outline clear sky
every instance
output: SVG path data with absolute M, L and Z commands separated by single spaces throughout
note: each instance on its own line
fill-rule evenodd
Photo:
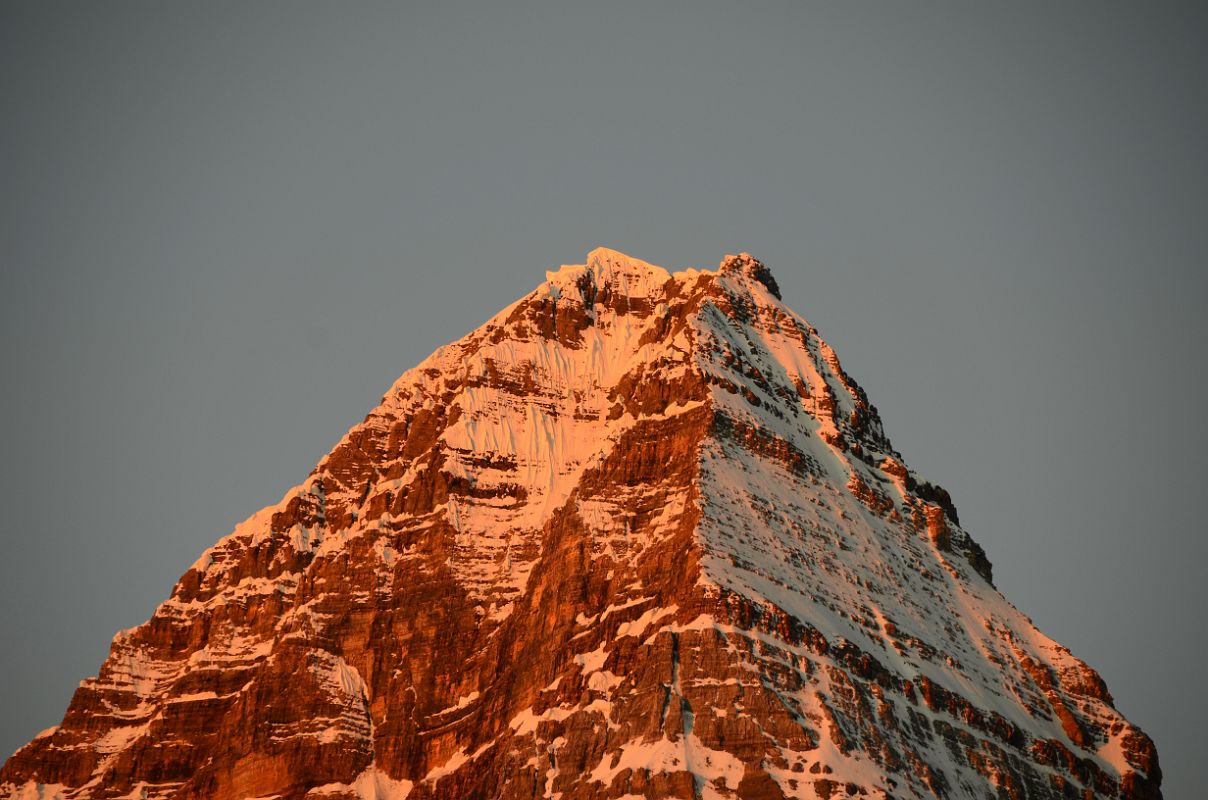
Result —
M 670 268 L 715 267 L 724 254 L 747 249 L 771 265 L 788 303 L 818 327 L 882 412 L 890 437 L 913 467 L 951 490 L 965 526 L 985 547 L 1005 596 L 1104 675 L 1122 711 L 1156 739 L 1171 798 L 1192 796 L 1200 786 L 1205 705 L 1205 412 L 1208 279 L 1208 15 L 1203 4 L 1149 3 L 390 3 L 4 3 L 0 8 L 0 340 L 3 350 L 0 547 L 0 749 L 6 754 L 60 719 L 76 683 L 98 669 L 114 631 L 141 623 L 203 549 L 297 482 L 402 372 L 538 284 L 546 271 L 604 245 Z

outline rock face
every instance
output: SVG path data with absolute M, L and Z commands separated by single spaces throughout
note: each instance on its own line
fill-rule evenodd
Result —
M 783 304 L 769 269 L 748 255 L 727 258 L 718 270 L 675 273 L 601 248 L 581 266 L 567 266 L 477 330 L 403 375 L 374 410 L 283 501 L 253 516 L 196 561 L 147 623 L 117 635 L 99 675 L 80 684 L 62 723 L 19 750 L 0 771 L 0 796 L 10 798 L 414 798 L 1025 798 L 1159 798 L 1160 769 L 1152 742 L 1118 713 L 1101 677 L 1038 629 L 995 590 L 985 554 L 961 527 L 948 494 L 909 469 L 884 434 L 876 410 L 812 327 Z

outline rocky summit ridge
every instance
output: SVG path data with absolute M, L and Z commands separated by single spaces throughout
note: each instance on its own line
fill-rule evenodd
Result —
M 146 624 L 118 633 L 98 675 L 81 683 L 61 724 L 21 748 L 0 770 L 0 797 L 27 800 L 121 797 L 308 800 L 484 798 L 1157 798 L 1161 773 L 1152 742 L 1118 713 L 1100 676 L 1039 630 L 995 589 L 986 555 L 962 527 L 948 494 L 910 469 L 884 433 L 876 410 L 814 328 L 784 305 L 771 271 L 750 255 L 728 256 L 717 271 L 670 272 L 614 251 L 598 248 L 580 265 L 565 266 L 487 323 L 409 370 L 297 487 L 204 552 Z

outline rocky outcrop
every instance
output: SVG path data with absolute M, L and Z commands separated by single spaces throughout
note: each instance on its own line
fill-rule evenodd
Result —
M 783 305 L 771 271 L 747 254 L 727 258 L 719 271 L 668 272 L 612 251 L 596 250 L 583 265 L 566 267 L 480 328 L 409 371 L 298 487 L 205 552 L 146 624 L 119 634 L 97 676 L 81 683 L 61 724 L 22 748 L 0 769 L 0 796 L 18 798 L 520 798 L 1159 797 L 1160 770 L 1151 740 L 1121 717 L 1099 675 L 1039 631 L 994 589 L 986 556 L 962 528 L 948 494 L 911 471 L 885 437 L 876 411 L 813 328 Z

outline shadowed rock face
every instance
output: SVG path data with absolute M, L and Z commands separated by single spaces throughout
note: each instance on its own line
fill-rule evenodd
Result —
M 772 273 L 749 255 L 727 257 L 719 272 L 668 272 L 612 251 L 597 249 L 583 266 L 566 267 L 479 329 L 410 370 L 300 485 L 205 552 L 146 624 L 118 634 L 98 676 L 81 684 L 61 725 L 22 748 L 0 770 L 0 796 L 26 798 L 743 798 L 1114 798 L 1160 798 L 1157 756 L 1150 739 L 1120 716 L 1100 676 L 1038 630 L 994 589 L 986 556 L 962 528 L 947 493 L 910 470 L 883 434 L 877 412 L 812 327 L 782 304 Z

